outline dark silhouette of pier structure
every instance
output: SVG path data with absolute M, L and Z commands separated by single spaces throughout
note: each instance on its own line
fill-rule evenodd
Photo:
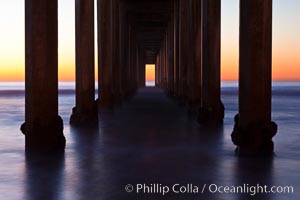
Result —
M 93 121 L 98 121 L 99 112 L 111 109 L 137 93 L 139 88 L 145 87 L 145 64 L 156 64 L 156 87 L 164 90 L 170 96 L 187 105 L 189 109 L 198 113 L 199 124 L 216 126 L 222 124 L 224 113 L 224 108 L 220 95 L 220 46 L 221 0 L 99 0 L 95 6 L 93 0 L 76 0 L 76 103 L 70 121 L 73 126 L 82 126 Z M 272 18 L 272 0 L 240 0 L 239 105 L 239 112 L 235 119 L 236 123 L 232 135 L 232 139 L 237 148 L 237 152 L 241 155 L 273 154 L 273 147 L 272 137 L 276 134 L 276 124 L 271 121 Z M 22 129 L 26 138 L 26 149 L 43 150 L 64 150 L 65 143 L 61 118 L 58 115 L 58 0 L 25 0 L 26 18 L 26 100 L 25 123 Z M 94 9 L 97 5 L 99 80 L 99 99 L 95 100 L 95 72 Z

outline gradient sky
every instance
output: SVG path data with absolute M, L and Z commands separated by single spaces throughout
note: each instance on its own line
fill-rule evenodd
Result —
M 300 80 L 300 0 L 273 0 L 273 80 Z M 24 80 L 24 64 L 25 60 L 24 55 L 24 0 L 1 0 L 0 6 L 0 81 L 20 81 Z M 238 46 L 239 8 L 239 0 L 222 0 L 222 76 L 222 80 L 236 80 L 238 77 Z M 73 81 L 75 76 L 75 21 L 74 0 L 59 0 L 59 79 L 62 81 Z
M 149 81 L 155 81 L 155 65 L 151 64 L 147 64 L 146 67 L 146 71 L 145 69 L 146 73 L 146 80 Z

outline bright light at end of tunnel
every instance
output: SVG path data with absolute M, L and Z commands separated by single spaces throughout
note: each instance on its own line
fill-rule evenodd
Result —
M 154 87 L 155 85 L 155 64 L 147 64 L 145 65 L 146 71 L 145 69 L 146 73 L 146 86 L 149 87 Z

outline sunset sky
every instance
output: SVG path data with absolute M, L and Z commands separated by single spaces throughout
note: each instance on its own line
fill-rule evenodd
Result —
M 273 0 L 273 80 L 300 80 L 300 0 Z M 0 81 L 20 81 L 24 80 L 24 65 L 25 61 L 24 54 L 24 0 L 4 0 L 0 2 L 0 25 L 1 29 L 0 34 Z M 222 0 L 222 80 L 236 80 L 238 77 L 238 54 L 239 0 Z M 74 0 L 59 0 L 59 79 L 62 81 L 73 81 L 75 76 L 75 5 Z
M 146 77 L 147 81 L 155 81 L 155 65 L 151 64 L 147 64 L 146 67 Z

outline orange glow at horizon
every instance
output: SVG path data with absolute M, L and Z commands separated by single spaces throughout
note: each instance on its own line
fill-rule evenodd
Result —
M 284 41 L 282 38 L 280 38 L 275 32 L 274 37 L 272 55 L 272 76 L 273 80 L 282 80 L 299 81 L 300 79 L 300 59 L 299 55 L 300 49 L 300 39 L 296 40 L 287 36 Z
M 19 68 L 15 67 L 11 67 L 6 69 L 1 69 L 0 76 L 0 81 L 3 82 L 19 82 L 24 81 L 25 77 L 25 71 L 24 73 L 25 68 L 24 70 L 20 70 Z
M 75 54 L 71 55 L 65 55 L 64 57 L 60 58 L 59 59 L 58 75 L 58 79 L 61 81 L 74 81 L 75 79 Z
M 152 82 L 155 81 L 155 65 L 153 64 L 146 64 L 146 81 Z
M 283 54 L 279 52 L 273 52 L 272 78 L 275 81 L 300 81 L 300 60 L 296 58 L 298 55 L 289 55 L 285 58 L 283 58 Z M 25 64 L 21 64 L 17 62 L 11 62 L 1 63 L 0 68 L 0 82 L 16 82 L 25 80 Z M 221 81 L 233 81 L 238 80 L 238 55 L 222 58 L 221 63 Z M 63 81 L 70 82 L 75 80 L 75 63 L 71 62 L 62 62 L 59 67 L 59 73 L 58 75 L 59 81 Z M 155 81 L 155 65 L 147 65 L 146 70 L 146 81 Z M 97 81 L 97 72 L 95 72 L 96 76 Z

